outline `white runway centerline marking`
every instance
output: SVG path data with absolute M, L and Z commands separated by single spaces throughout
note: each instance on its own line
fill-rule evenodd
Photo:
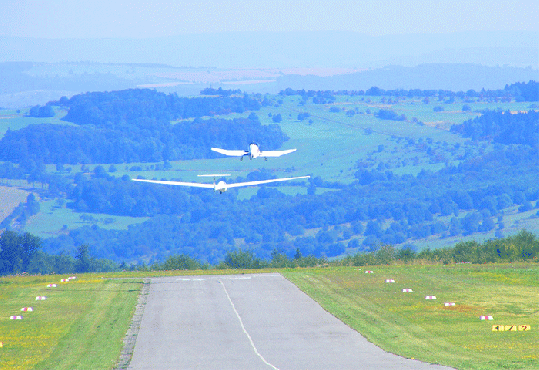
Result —
M 245 334 L 249 340 L 250 343 L 256 355 L 266 364 L 272 368 L 276 370 L 280 370 L 279 369 L 270 363 L 266 361 L 264 357 L 259 353 L 251 337 L 247 331 L 239 314 L 237 311 L 233 302 L 231 299 L 225 286 L 221 280 L 218 280 L 220 284 L 221 284 L 230 303 L 240 323 L 242 329 Z

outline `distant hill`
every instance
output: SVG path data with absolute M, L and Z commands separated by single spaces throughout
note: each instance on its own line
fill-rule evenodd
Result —
M 86 61 L 104 63 L 160 63 L 178 67 L 257 68 L 326 67 L 377 68 L 391 64 L 411 66 L 421 63 L 474 63 L 492 66 L 501 65 L 539 68 L 538 50 L 539 44 L 537 33 L 520 31 L 467 32 L 442 34 L 420 34 L 371 36 L 354 32 L 336 31 L 315 31 L 297 32 L 239 32 L 196 34 L 147 39 L 37 39 L 0 36 L 2 47 L 0 62 L 14 61 L 55 62 L 66 61 L 77 62 Z
M 333 75 L 326 77 L 313 74 L 320 73 L 321 69 L 251 69 L 247 70 L 233 69 L 229 70 L 193 68 L 180 68 L 157 64 L 147 64 L 66 63 L 0 62 L 0 107 L 18 108 L 44 104 L 50 101 L 90 91 L 119 90 L 141 86 L 148 87 L 167 93 L 175 93 L 181 96 L 198 95 L 200 91 L 211 86 L 228 89 L 232 86 L 250 93 L 276 93 L 287 88 L 311 90 L 366 90 L 374 86 L 384 89 L 410 89 L 466 91 L 472 89 L 479 91 L 482 89 L 491 90 L 503 89 L 506 84 L 539 80 L 539 71 L 533 68 L 488 66 L 476 64 L 434 63 L 408 67 L 394 65 L 352 73 L 353 69 L 333 69 Z
M 151 87 L 167 93 L 175 92 L 179 95 L 196 95 L 203 88 L 224 86 L 225 82 L 248 92 L 275 93 L 288 87 L 296 89 L 366 89 L 374 85 L 386 89 L 400 88 L 439 89 L 498 89 L 509 83 L 539 80 L 539 38 L 537 32 L 519 31 L 497 31 L 373 36 L 347 31 L 300 31 L 294 32 L 234 32 L 184 35 L 146 39 L 43 39 L 0 36 L 0 107 L 18 108 L 31 106 L 89 91 L 113 90 L 140 87 Z M 325 78 L 289 76 L 291 69 L 316 69 L 364 70 L 365 72 Z M 227 71 L 256 70 L 250 77 L 251 81 Z M 275 81 L 279 74 L 285 76 Z
M 349 74 L 326 77 L 310 76 L 286 75 L 278 78 L 277 83 L 278 87 L 283 90 L 289 87 L 293 89 L 318 90 L 366 90 L 374 85 L 383 89 L 409 89 L 465 91 L 469 89 L 479 90 L 484 89 L 501 89 L 509 82 L 526 82 L 530 80 L 539 80 L 539 71 L 531 68 L 505 67 L 493 67 L 474 64 L 450 64 L 440 63 L 438 64 L 423 64 L 413 67 L 392 66 Z

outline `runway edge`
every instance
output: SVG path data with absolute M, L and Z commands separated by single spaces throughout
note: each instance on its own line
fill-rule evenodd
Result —
M 114 370 L 124 370 L 128 369 L 133 353 L 137 337 L 140 327 L 150 290 L 151 279 L 146 277 L 143 281 L 143 285 L 140 291 L 136 307 L 129 329 L 128 329 L 123 341 L 124 345 L 117 364 Z

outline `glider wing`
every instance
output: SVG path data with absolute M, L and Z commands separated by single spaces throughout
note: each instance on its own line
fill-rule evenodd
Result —
M 215 185 L 211 184 L 197 183 L 190 182 L 170 181 L 168 181 L 148 180 L 144 179 L 132 179 L 132 181 L 136 181 L 153 183 L 160 184 L 168 185 L 185 186 L 214 189 Z
M 240 157 L 246 155 L 250 154 L 249 153 L 248 151 L 240 150 L 228 150 L 217 148 L 211 148 L 211 150 L 228 156 L 233 156 Z
M 299 177 L 285 178 L 281 178 L 265 180 L 256 181 L 244 182 L 229 184 L 227 184 L 227 188 L 232 188 L 236 187 L 249 186 L 259 185 L 274 182 L 279 182 L 292 180 L 299 179 L 308 178 L 311 176 L 301 176 Z

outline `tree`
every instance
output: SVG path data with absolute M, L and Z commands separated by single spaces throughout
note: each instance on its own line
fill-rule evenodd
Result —
M 402 248 L 396 253 L 396 258 L 401 261 L 408 262 L 416 258 L 416 253 L 410 246 L 406 246 Z
M 192 270 L 199 269 L 202 267 L 199 262 L 184 254 L 173 256 L 169 257 L 164 263 L 162 267 L 165 270 Z
M 92 262 L 92 259 L 89 252 L 89 246 L 84 244 L 78 247 L 76 256 L 75 257 L 76 260 L 75 267 L 76 272 L 82 273 L 90 271 Z
M 5 230 L 0 237 L 0 273 L 3 274 L 19 273 L 25 271 L 29 265 L 34 255 L 41 246 L 41 239 L 28 233 L 21 235 L 9 230 Z
M 53 106 L 47 105 L 42 107 L 38 105 L 37 105 L 30 108 L 29 115 L 31 117 L 54 117 L 54 111 L 52 107 Z
M 36 199 L 33 193 L 31 193 L 27 196 L 26 203 L 26 208 L 29 214 L 30 215 L 34 215 L 40 212 L 40 205 L 38 201 Z
M 241 248 L 235 251 L 231 251 L 227 252 L 224 262 L 227 267 L 234 269 L 257 269 L 261 268 L 265 265 L 264 261 L 254 257 L 253 253 L 250 251 L 242 251 Z
M 367 224 L 364 234 L 366 236 L 372 235 L 376 237 L 380 237 L 382 234 L 382 230 L 380 224 L 377 220 L 370 220 Z

